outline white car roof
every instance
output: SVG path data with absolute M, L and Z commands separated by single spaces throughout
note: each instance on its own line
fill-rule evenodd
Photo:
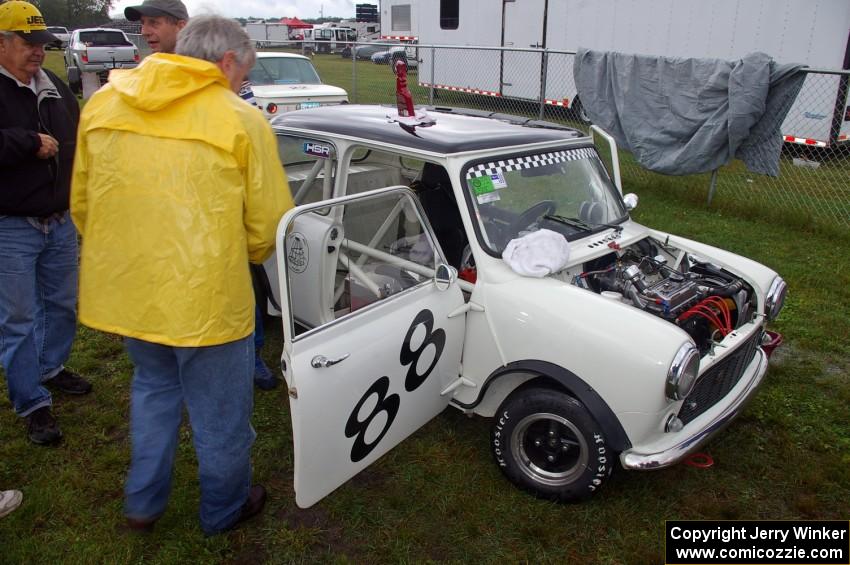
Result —
M 309 60 L 309 58 L 301 55 L 287 52 L 278 52 L 258 51 L 256 55 L 258 59 L 269 58 L 296 58 Z

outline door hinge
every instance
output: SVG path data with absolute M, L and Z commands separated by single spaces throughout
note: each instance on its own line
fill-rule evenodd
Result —
M 465 314 L 470 311 L 480 312 L 484 312 L 484 307 L 476 303 L 469 301 L 456 309 L 450 312 L 446 317 L 451 318 L 461 315 Z
M 451 383 L 442 391 L 440 393 L 441 396 L 445 396 L 449 394 L 458 388 L 464 386 L 473 388 L 477 387 L 476 383 L 460 375 L 456 380 Z

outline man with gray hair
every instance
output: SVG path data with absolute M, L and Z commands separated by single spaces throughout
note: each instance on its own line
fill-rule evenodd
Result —
M 189 21 L 188 11 L 181 0 L 144 0 L 143 4 L 125 8 L 125 16 L 129 21 L 141 21 L 141 33 L 153 52 L 175 53 L 178 33 Z M 266 365 L 261 356 L 261 351 L 264 344 L 263 311 L 265 304 L 258 303 L 255 312 L 255 330 L 254 334 L 255 356 L 254 384 L 262 390 L 270 390 L 278 387 L 279 379 Z M 242 84 L 238 93 L 240 97 L 255 105 L 251 83 L 246 80 Z M 255 287 L 261 284 L 262 267 L 258 265 L 251 268 Z
M 251 486 L 250 451 L 255 435 L 250 423 L 252 408 L 254 301 L 248 262 L 261 263 L 272 252 L 277 222 L 292 203 L 272 130 L 261 114 L 235 94 L 256 58 L 251 41 L 235 21 L 216 16 L 193 17 L 179 35 L 175 54 L 155 53 L 135 69 L 110 73 L 110 81 L 90 99 L 82 113 L 71 195 L 71 215 L 83 238 L 80 279 L 80 322 L 91 327 L 125 336 L 125 345 L 135 367 L 131 391 L 131 463 L 125 487 L 125 512 L 129 528 L 149 531 L 166 509 L 184 404 L 188 411 L 198 461 L 201 493 L 200 522 L 208 536 L 229 529 L 261 511 L 267 494 L 261 485 Z

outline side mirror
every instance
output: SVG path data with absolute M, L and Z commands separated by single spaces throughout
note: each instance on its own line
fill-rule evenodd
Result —
M 451 266 L 441 263 L 436 270 L 434 280 L 436 288 L 441 292 L 446 290 L 455 283 L 457 276 L 457 271 Z
M 638 204 L 639 199 L 637 195 L 633 193 L 627 193 L 623 198 L 626 208 L 630 211 L 636 208 Z

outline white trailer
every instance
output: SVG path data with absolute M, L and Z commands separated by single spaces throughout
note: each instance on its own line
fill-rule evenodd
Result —
M 677 57 L 736 59 L 755 51 L 765 52 L 780 63 L 801 63 L 815 69 L 850 69 L 850 0 L 501 0 L 387 0 L 381 5 L 382 33 L 387 36 L 386 17 L 394 9 L 408 4 L 411 27 L 415 26 L 420 45 L 456 45 L 575 51 L 580 47 L 608 51 Z M 572 56 L 551 54 L 545 67 L 541 53 L 512 51 L 435 51 L 433 72 L 430 49 L 420 49 L 421 62 L 419 70 L 420 85 L 538 102 L 545 69 L 545 103 L 579 110 L 580 106 L 572 74 Z M 787 141 L 819 146 L 832 145 L 850 138 L 850 113 L 847 75 L 810 74 L 781 129 Z
M 381 39 L 393 39 L 408 42 L 418 41 L 418 12 L 421 5 L 414 0 L 382 0 L 380 6 L 380 27 Z
M 289 40 L 290 28 L 285 24 L 279 23 L 257 22 L 250 22 L 246 24 L 245 28 L 249 38 L 255 41 L 260 48 L 270 43 L 284 42 Z

